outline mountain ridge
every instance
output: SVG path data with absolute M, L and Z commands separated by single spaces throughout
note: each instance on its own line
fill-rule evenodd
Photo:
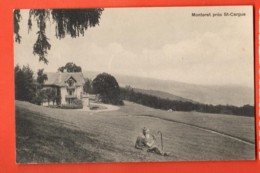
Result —
M 248 104 L 254 105 L 254 89 L 248 87 L 236 85 L 230 84 L 232 85 L 205 85 L 191 84 L 182 82 L 174 81 L 170 81 L 158 79 L 149 78 L 133 76 L 117 74 L 112 74 L 116 79 L 121 87 L 125 87 L 125 86 L 129 85 L 133 88 L 136 88 L 146 90 L 152 90 L 159 91 L 171 94 L 175 96 L 194 101 L 195 102 L 199 102 L 204 104 L 208 104 L 219 105 L 217 104 L 228 105 L 240 106 Z M 93 79 L 101 72 L 87 71 L 83 71 L 84 78 L 89 78 Z

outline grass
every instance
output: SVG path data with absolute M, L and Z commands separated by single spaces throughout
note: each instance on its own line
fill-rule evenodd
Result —
M 89 134 L 76 129 L 75 127 L 63 122 L 63 123 L 55 119 L 42 116 L 37 113 L 32 113 L 25 109 L 17 109 L 16 112 L 17 117 L 16 118 L 16 132 L 17 136 L 16 140 L 17 154 L 17 159 L 16 157 L 18 163 L 31 163 L 66 162 L 78 162 L 82 160 L 84 161 L 103 160 L 103 159 L 98 152 L 88 150 L 83 147 L 86 142 L 90 145 L 95 145 L 99 142 Z
M 185 123 L 213 130 L 234 136 L 241 139 L 254 143 L 255 141 L 255 121 L 254 117 L 246 117 L 233 115 L 215 114 L 208 113 L 190 112 L 183 112 L 179 111 L 169 112 L 157 109 L 154 109 L 137 104 L 128 102 L 123 110 L 126 113 L 131 114 L 133 106 L 134 108 L 134 116 L 144 116 L 160 118 L 165 120 Z
M 202 114 L 194 112 L 190 113 L 178 112 L 169 112 L 153 109 L 128 102 L 125 102 L 125 106 L 122 106 L 120 110 L 107 112 L 93 113 L 71 110 L 63 110 L 47 108 L 34 105 L 24 102 L 16 101 L 16 125 L 17 163 L 38 163 L 61 162 L 100 162 L 123 161 L 127 162 L 138 161 L 164 161 L 197 160 L 234 160 L 255 159 L 255 147 L 239 141 L 223 136 L 174 122 L 175 121 L 193 124 L 197 126 L 213 129 L 250 141 L 254 135 L 254 119 L 251 117 L 240 117 L 229 115 L 219 115 Z M 158 130 L 162 131 L 164 138 L 164 150 L 172 152 L 169 157 L 165 157 L 135 149 L 134 145 L 136 138 L 140 133 L 144 126 L 149 127 L 154 134 Z

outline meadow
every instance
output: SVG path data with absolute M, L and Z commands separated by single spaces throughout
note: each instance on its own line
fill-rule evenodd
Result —
M 39 163 L 62 162 L 121 162 L 166 161 L 230 160 L 252 160 L 255 158 L 254 129 L 255 122 L 253 117 L 247 117 L 231 115 L 211 114 L 192 112 L 179 112 L 175 111 L 171 112 L 150 108 L 129 102 L 125 101 L 125 106 L 121 106 L 119 110 L 104 112 L 90 112 L 74 110 L 65 110 L 55 109 L 34 105 L 27 102 L 16 101 L 16 145 L 17 157 L 16 159 L 18 163 Z M 172 153 L 167 157 L 135 149 L 134 145 L 137 137 L 141 132 L 143 127 L 148 127 L 155 136 L 159 130 L 163 133 L 163 140 L 164 150 Z

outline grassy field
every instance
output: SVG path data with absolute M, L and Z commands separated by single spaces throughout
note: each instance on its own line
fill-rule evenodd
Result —
M 106 162 L 123 161 L 127 162 L 138 161 L 170 161 L 193 160 L 234 160 L 255 159 L 254 133 L 254 118 L 228 115 L 205 114 L 194 112 L 169 112 L 153 109 L 132 103 L 128 102 L 117 111 L 94 113 L 72 110 L 63 110 L 47 108 L 34 105 L 24 102 L 16 101 L 16 127 L 17 163 L 37 163 L 60 162 Z M 170 156 L 166 157 L 138 150 L 134 148 L 135 141 L 144 126 L 150 128 L 154 134 L 159 130 L 163 133 L 165 150 L 171 152 Z

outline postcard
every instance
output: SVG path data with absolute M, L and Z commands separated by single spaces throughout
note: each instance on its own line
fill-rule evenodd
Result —
M 156 7 L 122 8 L 42 9 L 17 9 L 13 10 L 14 20 L 14 61 L 15 83 L 16 155 L 16 162 L 20 164 L 41 163 L 117 162 L 209 161 L 226 160 L 255 160 L 255 146 L 254 68 L 253 15 L 253 6 L 214 6 L 212 7 Z

